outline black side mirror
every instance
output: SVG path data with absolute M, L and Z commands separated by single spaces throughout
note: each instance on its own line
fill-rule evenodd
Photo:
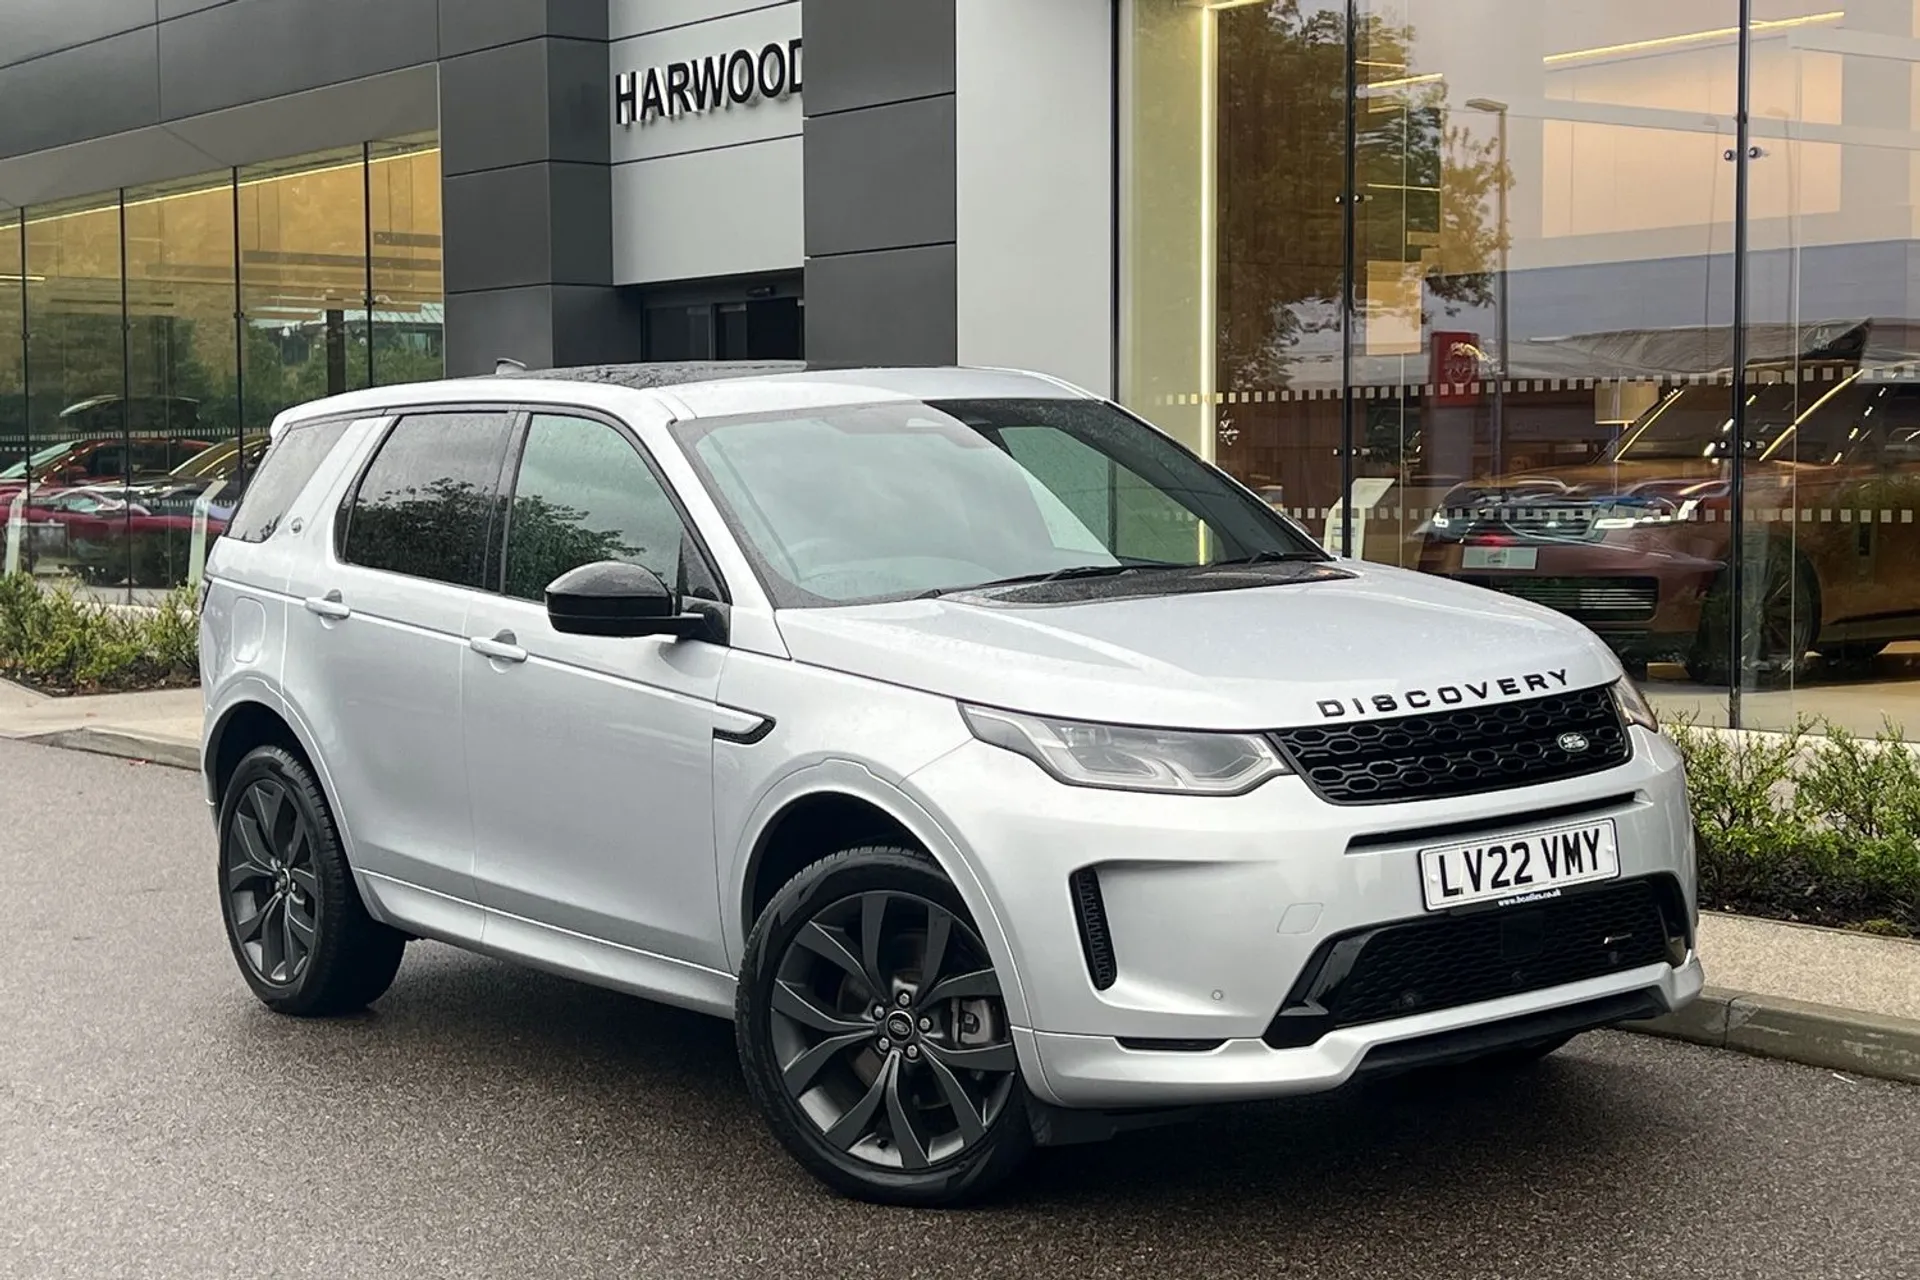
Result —
M 600 561 L 581 566 L 555 579 L 545 591 L 550 624 L 560 633 L 629 638 L 663 635 L 682 637 L 707 635 L 711 623 L 705 614 L 683 612 L 680 598 L 656 574 L 642 566 L 620 561 Z

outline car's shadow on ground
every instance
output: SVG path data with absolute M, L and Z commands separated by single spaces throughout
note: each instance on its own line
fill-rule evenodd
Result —
M 1042 1151 L 1012 1190 L 976 1212 L 989 1220 L 1040 1214 L 1099 1233 L 1175 1213 L 1200 1226 L 1283 1233 L 1311 1228 L 1327 1214 L 1373 1220 L 1381 1232 L 1484 1233 L 1492 1216 L 1518 1232 L 1545 1218 L 1643 1219 L 1687 1162 L 1699 1136 L 1685 1099 L 1655 1088 L 1624 1039 L 1590 1039 L 1533 1068 L 1504 1072 L 1463 1069 L 1411 1075 L 1327 1095 L 1220 1109 L 1187 1123 L 1127 1135 L 1107 1143 Z M 749 1106 L 729 1024 L 440 946 L 416 946 L 390 994 L 366 1015 L 304 1024 L 235 1004 L 252 1042 L 248 1058 L 262 1072 L 349 1073 L 365 1090 L 430 1103 L 445 1091 L 456 1106 L 509 1097 L 518 1105 L 500 1108 L 503 1145 L 579 1147 L 551 1155 L 583 1166 L 672 1163 L 674 1177 L 738 1198 L 744 1177 L 755 1192 L 783 1200 L 814 1198 L 819 1212 L 868 1212 L 819 1191 L 779 1150 Z

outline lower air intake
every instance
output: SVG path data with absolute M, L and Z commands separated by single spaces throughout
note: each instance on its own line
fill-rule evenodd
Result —
M 1110 988 L 1117 979 L 1117 968 L 1097 872 L 1092 868 L 1082 868 L 1070 876 L 1070 887 L 1077 915 L 1080 939 L 1089 975 L 1096 989 L 1103 990 Z

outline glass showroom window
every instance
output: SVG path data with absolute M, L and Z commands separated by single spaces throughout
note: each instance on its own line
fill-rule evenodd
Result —
M 107 601 L 149 601 L 190 581 L 233 514 L 277 412 L 307 400 L 372 384 L 439 377 L 443 369 L 439 173 L 437 140 L 425 135 L 105 194 L 0 217 L 0 572 L 25 571 Z
M 1774 728 L 1806 713 L 1871 731 L 1884 708 L 1919 729 L 1920 612 L 1920 374 L 1910 260 L 1918 249 L 1913 5 L 1763 5 L 1753 25 L 1744 391 L 1734 403 L 1733 275 L 1739 10 L 1732 0 L 1678 6 L 1573 4 L 1570 0 L 1129 0 L 1123 29 L 1123 390 L 1131 403 L 1288 511 L 1331 547 L 1531 598 L 1582 619 L 1615 648 L 1665 709 L 1725 721 L 1737 687 L 1741 724 Z M 1734 553 L 1735 477 L 1745 487 L 1743 552 Z

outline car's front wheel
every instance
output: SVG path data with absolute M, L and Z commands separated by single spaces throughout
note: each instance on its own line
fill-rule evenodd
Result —
M 402 958 L 406 936 L 370 918 L 355 885 L 325 796 L 306 762 L 278 746 L 262 746 L 245 756 L 226 787 L 219 818 L 219 889 L 229 943 L 244 978 L 259 1000 L 277 1012 L 306 1017 L 355 1010 L 378 998 L 390 986 Z
M 777 894 L 751 932 L 737 997 L 736 1036 L 749 1089 L 777 1138 L 810 1172 L 844 1194 L 875 1202 L 927 1206 L 953 1203 L 980 1196 L 1014 1172 L 1033 1141 L 999 977 L 958 892 L 924 853 L 899 847 L 865 847 L 840 853 L 806 869 Z

